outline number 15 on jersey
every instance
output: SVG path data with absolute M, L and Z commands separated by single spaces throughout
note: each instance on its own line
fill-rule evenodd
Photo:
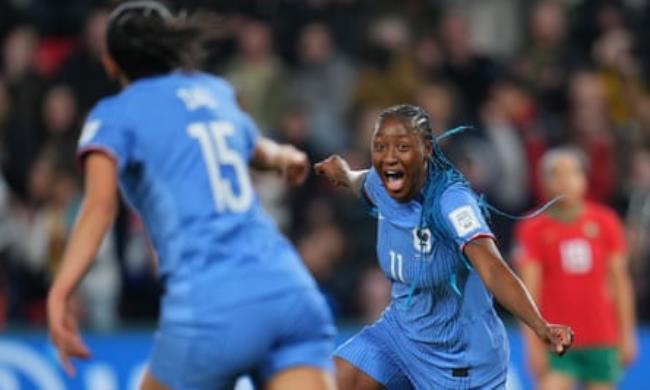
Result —
M 211 187 L 215 208 L 220 213 L 227 211 L 238 213 L 248 210 L 253 200 L 253 190 L 245 161 L 237 151 L 228 146 L 227 139 L 236 133 L 232 122 L 220 121 L 206 123 L 200 122 L 190 124 L 187 129 L 188 134 L 193 138 L 197 139 L 200 145 Z M 232 166 L 234 173 L 234 177 L 230 179 L 222 175 L 221 166 Z M 235 191 L 232 181 L 236 181 L 239 191 Z

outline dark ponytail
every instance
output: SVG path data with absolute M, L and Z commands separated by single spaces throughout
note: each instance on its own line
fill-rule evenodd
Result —
M 199 68 L 203 58 L 205 42 L 218 35 L 216 17 L 211 18 L 206 14 L 176 15 L 160 2 L 149 0 L 125 2 L 114 9 L 109 18 L 107 32 L 107 51 L 129 80 L 166 73 L 178 69 L 192 70 Z

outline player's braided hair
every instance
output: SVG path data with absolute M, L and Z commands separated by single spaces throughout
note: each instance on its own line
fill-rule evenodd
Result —
M 191 16 L 173 14 L 167 7 L 157 1 L 147 0 L 125 2 L 113 10 L 109 18 L 107 30 L 107 46 L 109 54 L 115 61 L 129 80 L 165 73 L 177 69 L 195 69 L 199 66 L 202 59 L 205 42 L 218 34 L 214 23 L 204 23 L 207 14 L 196 13 Z
M 430 117 L 428 113 L 425 110 L 418 106 L 406 104 L 400 104 L 402 105 L 391 106 L 380 113 L 377 123 L 378 127 L 388 117 L 396 118 L 401 121 L 411 129 L 415 130 L 424 140 L 429 142 L 433 141 L 433 130 Z

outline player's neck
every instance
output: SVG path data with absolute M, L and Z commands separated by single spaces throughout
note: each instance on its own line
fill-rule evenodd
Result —
M 572 222 L 579 218 L 582 213 L 584 209 L 584 202 L 568 203 L 559 202 L 555 206 L 548 210 L 548 215 L 554 219 L 559 220 L 563 222 Z

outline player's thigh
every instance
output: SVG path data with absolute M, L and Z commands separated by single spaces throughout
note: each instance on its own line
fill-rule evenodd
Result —
M 167 387 L 154 378 L 150 371 L 146 369 L 145 375 L 144 373 L 143 379 L 140 385 L 140 390 L 171 390 Z
M 323 390 L 336 390 L 335 382 L 331 373 L 325 370 L 312 367 L 304 367 L 300 366 L 287 369 L 277 373 L 268 380 L 265 385 L 265 390 L 300 390 L 304 389 Z
M 589 383 L 585 385 L 585 390 L 614 390 L 615 388 L 616 387 L 612 384 L 608 383 Z
M 573 390 L 575 383 L 575 379 L 568 375 L 555 371 L 551 371 L 540 377 L 538 390 Z
M 266 309 L 268 313 L 266 317 L 269 328 L 272 345 L 254 371 L 254 376 L 256 383 L 265 385 L 278 378 L 284 382 L 285 376 L 291 380 L 316 377 L 322 378 L 322 373 L 333 372 L 332 354 L 334 350 L 336 329 L 333 323 L 330 311 L 325 300 L 316 289 L 305 291 L 299 291 L 285 296 L 280 299 L 266 302 Z
M 343 389 L 376 389 L 381 388 L 405 390 L 411 390 L 415 387 L 402 367 L 401 361 L 396 351 L 396 344 L 391 340 L 393 336 L 387 321 L 383 318 L 373 324 L 365 327 L 335 351 L 335 356 L 338 363 L 336 376 L 340 378 L 339 387 Z M 377 388 L 377 384 L 382 385 Z
M 355 366 L 343 359 L 337 357 L 335 358 L 336 378 L 337 385 L 339 390 L 381 390 L 385 388 L 382 385 Z
M 253 365 L 264 354 L 271 342 L 261 328 L 262 324 L 257 325 L 251 321 L 239 321 L 244 317 L 240 312 L 244 310 L 237 309 L 222 313 L 226 320 L 219 322 L 212 322 L 208 325 L 186 324 L 163 322 L 156 334 L 154 344 L 149 363 L 149 371 L 156 380 L 170 388 L 179 389 L 231 388 L 240 374 Z M 252 311 L 254 307 L 245 308 L 247 312 Z

